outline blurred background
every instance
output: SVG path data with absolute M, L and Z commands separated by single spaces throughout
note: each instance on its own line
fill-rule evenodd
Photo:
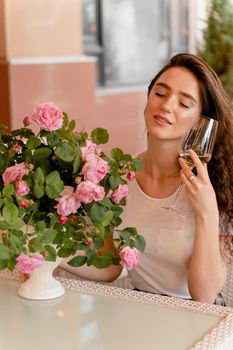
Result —
M 38 103 L 52 101 L 68 114 L 70 118 L 76 120 L 76 129 L 80 130 L 84 128 L 89 131 L 98 126 L 108 128 L 110 135 L 110 141 L 106 147 L 108 152 L 112 147 L 121 147 L 125 152 L 136 153 L 143 150 L 146 140 L 146 135 L 143 116 L 148 84 L 156 73 L 172 55 L 181 52 L 195 53 L 206 59 L 218 73 L 229 93 L 233 95 L 233 0 L 20 0 L 0 0 L 0 121 L 13 129 L 21 127 L 24 116 L 33 114 L 33 109 Z

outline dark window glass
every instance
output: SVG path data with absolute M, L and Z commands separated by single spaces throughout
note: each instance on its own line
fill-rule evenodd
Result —
M 83 0 L 83 22 L 84 44 L 85 54 L 98 56 L 98 84 L 106 86 L 134 85 L 147 83 L 174 52 L 183 51 L 187 51 L 188 45 L 187 20 L 188 16 L 187 1 L 180 0 Z

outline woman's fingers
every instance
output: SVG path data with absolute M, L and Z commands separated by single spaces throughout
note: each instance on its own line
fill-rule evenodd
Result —
M 196 153 L 191 149 L 189 150 L 189 154 L 192 159 L 194 163 L 198 174 L 201 175 L 201 176 L 206 174 L 207 165 L 201 161 Z
M 197 155 L 193 150 L 189 150 L 189 154 L 195 166 L 197 172 L 197 176 L 196 177 L 201 180 L 208 180 L 209 176 L 208 178 L 207 164 L 202 162 Z M 185 175 L 187 179 L 191 180 L 191 182 L 194 181 L 194 174 L 191 169 L 182 158 L 179 158 L 179 162 L 182 169 L 183 174 Z

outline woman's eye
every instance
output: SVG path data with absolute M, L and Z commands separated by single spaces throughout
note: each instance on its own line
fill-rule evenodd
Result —
M 180 104 L 182 107 L 187 109 L 191 107 L 190 106 L 181 102 L 180 103 Z
M 164 97 L 166 95 L 158 92 L 157 93 L 156 91 L 155 95 L 160 97 Z

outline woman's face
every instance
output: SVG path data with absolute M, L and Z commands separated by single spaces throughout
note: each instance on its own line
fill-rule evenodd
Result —
M 188 69 L 181 67 L 172 67 L 165 71 L 157 80 L 153 86 L 149 94 L 145 110 L 145 121 L 149 136 L 153 136 L 162 139 L 181 139 L 191 127 L 198 116 L 201 113 L 202 107 L 199 84 L 197 78 Z

